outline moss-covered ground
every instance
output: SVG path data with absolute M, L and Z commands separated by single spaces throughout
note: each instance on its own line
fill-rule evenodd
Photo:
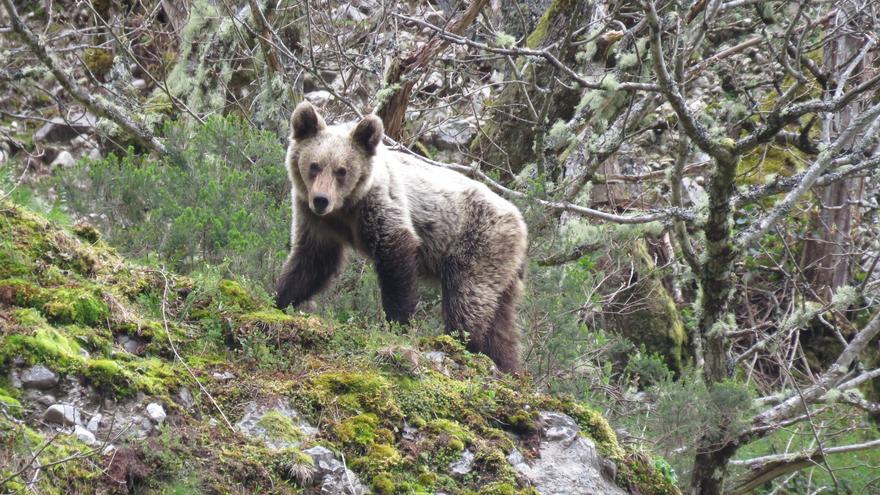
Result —
M 312 460 L 300 450 L 319 444 L 339 453 L 374 493 L 529 494 L 535 490 L 523 485 L 504 458 L 516 447 L 528 457 L 537 411 L 549 409 L 571 414 L 603 454 L 618 464 L 617 483 L 640 494 L 678 493 L 649 456 L 621 446 L 605 418 L 585 405 L 537 393 L 526 377 L 498 376 L 487 357 L 468 353 L 455 339 L 418 329 L 403 331 L 386 327 L 331 323 L 317 317 L 276 311 L 265 297 L 247 288 L 247 282 L 212 278 L 185 278 L 128 262 L 100 240 L 99 234 L 89 227 L 63 228 L 13 204 L 0 203 L 0 378 L 0 492 L 21 492 L 31 486 L 41 493 L 306 493 Z M 115 452 L 105 455 L 70 436 L 35 427 L 43 406 L 28 403 L 6 378 L 11 368 L 41 363 L 66 378 L 90 386 L 98 394 L 116 399 L 144 396 L 164 404 L 170 416 L 156 434 L 144 440 L 119 441 Z M 285 399 L 319 430 L 310 438 L 284 416 L 267 414 L 258 425 L 285 440 L 302 442 L 299 447 L 276 451 L 227 427 L 220 411 L 234 423 L 248 403 Z M 452 474 L 448 465 L 467 449 L 475 454 L 474 471 L 461 477 Z M 145 343 L 134 355 L 118 343 L 124 335 Z M 195 404 L 187 408 L 176 400 L 183 387 L 192 393 Z M 234 379 L 214 379 L 217 372 L 230 372 Z

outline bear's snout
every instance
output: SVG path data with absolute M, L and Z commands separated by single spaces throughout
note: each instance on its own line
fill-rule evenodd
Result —
M 329 205 L 330 201 L 328 196 L 319 194 L 316 194 L 313 199 L 312 202 L 314 212 L 320 215 L 325 213 Z

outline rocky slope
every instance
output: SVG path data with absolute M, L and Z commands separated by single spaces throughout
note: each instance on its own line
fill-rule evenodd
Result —
M 184 278 L 128 262 L 101 241 L 97 232 L 86 225 L 65 229 L 8 202 L 0 205 L 0 492 L 19 492 L 35 486 L 42 493 L 423 493 L 470 494 L 677 493 L 668 474 L 647 455 L 619 444 L 603 416 L 581 404 L 536 393 L 526 378 L 500 377 L 486 357 L 467 353 L 454 339 L 416 328 L 407 335 L 379 327 L 332 323 L 313 316 L 285 314 L 270 308 L 265 299 L 230 280 Z

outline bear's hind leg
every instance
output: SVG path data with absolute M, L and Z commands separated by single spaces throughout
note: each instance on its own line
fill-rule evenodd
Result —
M 475 282 L 476 277 L 462 270 L 447 265 L 441 278 L 442 290 L 442 307 L 445 324 L 446 332 L 459 338 L 465 340 L 463 333 L 467 333 L 467 347 L 469 351 L 483 353 L 493 358 L 490 345 L 492 337 L 492 324 L 496 314 L 501 296 L 492 284 Z
M 520 367 L 520 338 L 515 317 L 517 304 L 521 289 L 520 279 L 513 280 L 506 290 L 502 293 L 492 322 L 486 333 L 484 341 L 484 352 L 491 357 L 500 370 L 509 373 L 517 372 Z

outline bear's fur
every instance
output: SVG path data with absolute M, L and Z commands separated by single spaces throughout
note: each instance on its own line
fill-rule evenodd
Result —
M 368 116 L 355 125 L 328 126 L 309 103 L 300 103 L 291 116 L 291 137 L 286 162 L 292 187 L 293 216 L 290 255 L 277 286 L 276 304 L 280 309 L 306 301 L 325 288 L 343 266 L 346 247 L 352 247 L 374 261 L 387 319 L 405 324 L 414 313 L 417 301 L 416 287 L 419 274 L 439 280 L 442 290 L 442 307 L 447 332 L 467 332 L 469 350 L 488 354 L 503 371 L 516 371 L 519 366 L 519 335 L 515 322 L 515 307 L 521 290 L 527 242 L 527 228 L 518 209 L 483 185 L 451 170 L 431 166 L 382 145 L 383 124 L 376 116 Z

